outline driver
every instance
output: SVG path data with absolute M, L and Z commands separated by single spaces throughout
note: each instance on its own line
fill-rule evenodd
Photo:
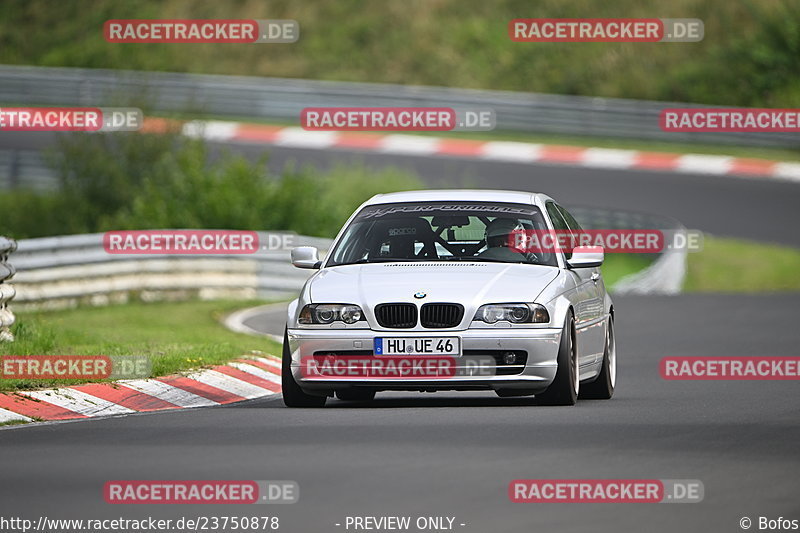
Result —
M 518 221 L 514 219 L 502 218 L 496 218 L 487 225 L 485 231 L 485 241 L 488 248 L 477 255 L 477 257 L 504 261 L 515 262 L 525 261 L 529 258 L 524 252 L 513 247 L 517 235 L 524 230 L 524 226 Z

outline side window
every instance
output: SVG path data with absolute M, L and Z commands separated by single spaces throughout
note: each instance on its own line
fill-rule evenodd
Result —
M 558 210 L 562 215 L 569 227 L 573 232 L 579 233 L 583 231 L 579 224 L 574 218 L 566 209 L 559 205 L 557 205 Z
M 556 232 L 563 232 L 570 231 L 570 228 L 558 208 L 554 202 L 546 202 L 546 209 Z M 565 252 L 564 255 L 567 260 L 571 259 L 572 253 L 570 252 Z

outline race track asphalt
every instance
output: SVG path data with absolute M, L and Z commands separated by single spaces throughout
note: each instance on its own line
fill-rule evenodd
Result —
M 617 395 L 611 401 L 580 401 L 576 407 L 542 407 L 527 399 L 500 399 L 489 393 L 380 393 L 372 407 L 331 400 L 325 409 L 296 410 L 284 408 L 279 399 L 232 406 L 0 430 L 0 507 L 4 516 L 78 518 L 279 515 L 284 532 L 343 531 L 345 517 L 369 515 L 455 516 L 458 532 L 572 531 L 736 531 L 741 516 L 796 517 L 800 515 L 798 471 L 800 399 L 796 382 L 666 382 L 659 377 L 658 362 L 665 355 L 797 355 L 800 329 L 785 326 L 800 304 L 800 295 L 686 295 L 673 297 L 618 297 L 616 302 L 620 371 Z M 113 479 L 233 479 L 296 480 L 300 486 L 300 502 L 293 505 L 237 506 L 122 506 L 103 503 L 102 484 Z M 705 501 L 691 504 L 513 504 L 505 494 L 510 481 L 520 478 L 591 479 L 700 479 L 705 487 Z M 259 327 L 272 332 L 283 327 L 280 312 L 262 319 Z
M 342 525 L 347 515 L 455 516 L 456 532 L 670 531 L 738 532 L 740 517 L 799 518 L 800 400 L 796 381 L 692 382 L 665 381 L 659 377 L 658 362 L 664 356 L 735 355 L 798 356 L 800 329 L 793 325 L 800 301 L 797 293 L 758 295 L 619 296 L 615 298 L 620 369 L 617 395 L 610 401 L 580 401 L 576 407 L 543 407 L 528 399 L 500 399 L 489 393 L 381 393 L 371 407 L 332 400 L 325 409 L 290 410 L 279 400 L 256 400 L 235 406 L 0 429 L 0 516 L 78 518 L 278 515 L 286 532 L 346 531 Z M 720 234 L 799 245 L 797 200 L 800 185 L 747 179 L 522 165 L 441 158 L 401 157 L 276 148 L 269 164 L 278 167 L 291 159 L 328 165 L 337 159 L 360 158 L 373 165 L 392 164 L 413 168 L 430 184 L 451 184 L 458 179 L 475 179 L 473 185 L 545 191 L 565 203 L 632 209 L 673 216 L 689 227 Z M 300 485 L 300 503 L 280 506 L 122 506 L 103 503 L 102 484 L 113 479 L 233 479 L 296 480 Z M 705 501 L 692 504 L 513 504 L 507 498 L 508 482 L 520 478 L 590 479 L 594 478 L 699 479 L 705 486 Z M 282 332 L 284 318 L 279 310 L 251 318 L 248 324 L 266 332 Z
M 390 166 L 407 170 L 417 175 L 429 186 L 446 188 L 459 187 L 521 190 L 546 193 L 568 206 L 586 206 L 642 212 L 673 217 L 688 227 L 720 236 L 736 237 L 760 241 L 800 246 L 800 183 L 766 179 L 636 170 L 616 170 L 555 165 L 505 162 L 446 156 L 402 155 L 339 149 L 325 150 L 241 143 L 227 143 L 214 148 L 242 154 L 255 160 L 269 153 L 268 167 L 277 173 L 290 163 L 300 167 L 309 165 L 324 169 L 345 163 L 362 163 L 376 169 Z M 55 138 L 53 133 L 7 132 L 0 134 L 0 149 L 19 149 L 40 150 L 53 146 Z

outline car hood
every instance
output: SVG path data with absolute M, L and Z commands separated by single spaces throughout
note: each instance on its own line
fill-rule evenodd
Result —
M 392 302 L 459 302 L 468 309 L 475 309 L 485 303 L 520 302 L 532 302 L 559 273 L 556 267 L 507 263 L 469 262 L 460 263 L 440 262 L 424 263 L 388 263 L 340 266 L 323 269 L 310 281 L 309 292 L 312 303 L 352 303 L 372 308 L 379 303 Z M 424 298 L 415 298 L 416 293 L 425 293 Z

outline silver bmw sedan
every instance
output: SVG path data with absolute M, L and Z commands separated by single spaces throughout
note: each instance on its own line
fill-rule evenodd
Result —
M 615 312 L 599 269 L 605 256 L 602 248 L 559 246 L 557 236 L 547 245 L 541 237 L 583 231 L 570 213 L 548 196 L 524 192 L 479 190 L 425 190 L 377 195 L 360 206 L 342 228 L 323 261 L 313 246 L 292 249 L 292 263 L 297 267 L 317 270 L 306 282 L 298 298 L 290 303 L 283 347 L 282 383 L 284 403 L 290 407 L 321 407 L 331 395 L 343 400 L 370 402 L 378 391 L 494 390 L 501 397 L 535 395 L 539 405 L 574 405 L 579 398 L 610 399 L 616 383 L 616 355 L 613 322 Z

